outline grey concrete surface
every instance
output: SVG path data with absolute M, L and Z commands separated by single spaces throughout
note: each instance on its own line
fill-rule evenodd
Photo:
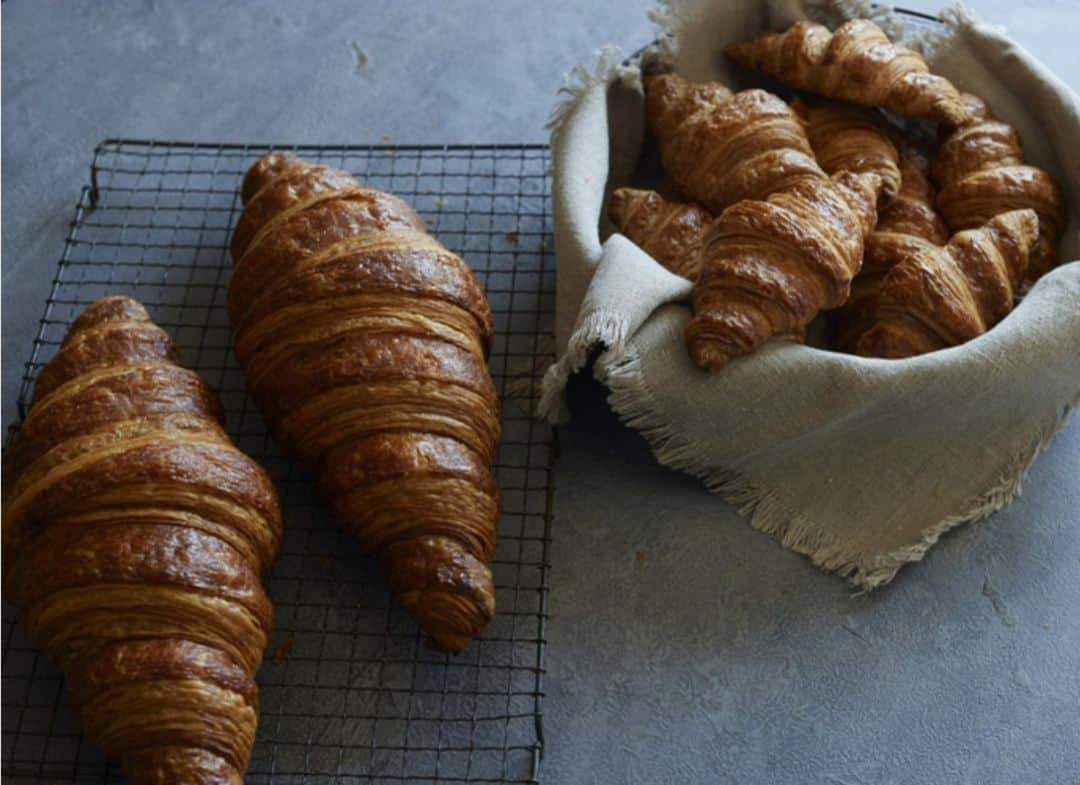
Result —
M 641 438 L 615 421 L 596 386 L 581 381 L 571 395 L 574 422 L 563 430 L 553 560 L 543 781 L 553 783 L 819 782 L 840 785 L 903 783 L 1079 783 L 1080 760 L 1080 424 L 1067 427 L 1030 471 L 1022 498 L 986 522 L 958 531 L 885 590 L 863 598 L 751 529 L 696 482 L 656 466 Z M 11 0 L 2 6 L 3 80 L 3 423 L 11 423 L 19 376 L 94 144 L 108 136 L 224 141 L 365 142 L 510 142 L 545 140 L 542 126 L 563 73 L 608 40 L 631 50 L 649 39 L 648 0 L 388 2 L 106 3 Z M 1080 88 L 1075 32 L 1080 26 L 1077 3 L 976 0 L 971 5 L 1034 51 L 1074 88 Z M 918 1 L 907 5 L 932 12 L 938 4 Z M 353 42 L 368 56 L 358 67 Z

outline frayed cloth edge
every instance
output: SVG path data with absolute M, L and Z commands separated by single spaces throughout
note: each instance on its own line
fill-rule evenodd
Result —
M 915 542 L 878 554 L 865 554 L 828 532 L 810 518 L 792 509 L 773 491 L 728 468 L 711 466 L 704 459 L 699 445 L 658 413 L 657 403 L 642 374 L 639 356 L 627 346 L 620 351 L 609 350 L 596 362 L 596 376 L 609 388 L 609 403 L 622 421 L 643 434 L 659 463 L 701 479 L 707 487 L 734 507 L 755 529 L 767 533 L 784 546 L 808 557 L 817 568 L 845 577 L 864 592 L 889 583 L 904 565 L 921 560 L 943 534 L 962 524 L 983 519 L 1007 505 L 1021 493 L 1024 476 L 1039 454 L 1065 425 L 1080 400 L 1080 392 L 1039 429 L 1031 444 L 1010 460 L 995 483 L 964 506 L 964 510 L 925 528 Z

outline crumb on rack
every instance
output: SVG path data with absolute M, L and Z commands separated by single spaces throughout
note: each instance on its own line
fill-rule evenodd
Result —
M 520 242 L 521 236 L 519 232 L 515 231 L 505 233 L 505 237 L 510 243 L 517 244 Z
M 281 664 L 292 648 L 294 640 L 292 635 L 284 640 L 275 649 L 272 655 L 271 660 L 272 664 L 277 665 Z

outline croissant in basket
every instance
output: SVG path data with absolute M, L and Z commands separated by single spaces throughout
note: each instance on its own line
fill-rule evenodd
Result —
M 932 120 L 951 126 L 961 125 L 967 119 L 966 109 L 956 88 L 945 78 L 931 74 L 926 63 L 918 53 L 890 42 L 884 32 L 868 19 L 853 19 L 831 32 L 823 25 L 801 20 L 783 32 L 768 32 L 750 41 L 729 44 L 724 51 L 727 58 L 739 65 L 775 78 L 787 84 L 822 96 L 889 110 L 901 115 Z
M 995 216 L 1011 210 L 1030 208 L 1035 210 L 1039 219 L 1039 237 L 1031 253 L 1027 279 L 1032 282 L 1057 264 L 1057 243 L 1065 224 L 1064 206 L 1060 189 L 1052 176 L 1043 169 L 1025 164 L 1018 134 L 1011 126 L 993 119 L 983 100 L 966 93 L 963 97 L 970 121 L 946 136 L 932 164 L 932 174 L 939 187 L 937 205 L 952 231 L 978 228 Z
M 252 748 L 258 716 L 257 690 L 253 675 L 260 664 L 272 623 L 272 609 L 258 578 L 276 557 L 283 529 L 274 487 L 262 469 L 235 448 L 222 429 L 222 411 L 216 395 L 198 375 L 179 366 L 176 347 L 136 301 L 115 296 L 93 303 L 74 323 L 55 357 L 41 370 L 29 414 L 4 458 L 3 544 L 4 590 L 29 636 L 64 672 L 69 697 L 86 734 L 121 764 L 132 785 L 180 783 L 241 785 Z
M 915 249 L 888 271 L 881 288 L 873 324 L 857 342 L 858 354 L 888 358 L 904 358 L 958 345 L 983 334 L 1011 311 L 1029 262 L 1029 253 L 1038 238 L 1038 218 L 1034 211 L 1026 209 L 1004 213 L 993 218 L 983 227 L 958 233 L 943 247 L 928 245 Z
M 762 90 L 749 90 L 734 94 L 716 83 L 693 83 L 676 74 L 645 76 L 645 104 L 647 124 L 658 140 L 664 168 L 686 198 L 701 205 L 715 215 L 741 199 L 762 199 L 802 178 L 821 173 L 800 120 L 782 99 Z
M 392 591 L 438 647 L 457 653 L 492 620 L 495 603 L 491 570 L 499 508 L 499 491 L 490 470 L 500 435 L 499 402 L 484 360 L 492 338 L 492 316 L 481 287 L 467 265 L 428 234 L 420 218 L 404 201 L 390 194 L 364 188 L 347 174 L 307 163 L 289 154 L 271 153 L 252 165 L 243 182 L 244 213 L 233 240 L 235 267 L 228 289 L 227 308 L 235 329 L 236 351 L 250 389 L 279 442 L 294 456 L 317 470 L 320 488 L 336 519 L 382 561 Z

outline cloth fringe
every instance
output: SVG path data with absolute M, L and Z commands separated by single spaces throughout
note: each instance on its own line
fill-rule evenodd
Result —
M 607 310 L 597 310 L 589 315 L 577 325 L 562 357 L 546 371 L 542 382 L 537 410 L 538 416 L 555 424 L 565 421 L 567 415 L 564 404 L 564 392 L 569 377 L 584 367 L 595 347 L 603 345 L 614 351 L 621 352 L 628 337 L 628 325 L 623 315 Z
M 967 504 L 962 512 L 952 515 L 925 529 L 918 542 L 881 554 L 866 555 L 826 532 L 812 520 L 790 507 L 772 491 L 748 479 L 736 471 L 707 464 L 693 438 L 675 428 L 659 414 L 655 398 L 642 376 L 639 356 L 627 347 L 621 351 L 609 350 L 596 363 L 597 378 L 609 388 L 609 404 L 624 423 L 643 434 L 659 463 L 701 479 L 710 491 L 718 494 L 756 529 L 770 535 L 784 546 L 808 557 L 816 567 L 848 579 L 864 593 L 891 581 L 903 565 L 921 560 L 944 533 L 961 524 L 981 520 L 1007 505 L 1021 493 L 1023 477 L 1039 454 L 1067 423 L 1072 411 L 1080 402 L 1080 393 L 1040 430 L 1031 445 L 1007 463 L 994 485 Z
M 677 54 L 676 42 L 677 38 L 678 18 L 677 12 L 671 0 L 660 0 L 655 7 L 648 12 L 648 17 L 653 26 L 655 39 L 653 43 L 646 47 L 642 54 L 641 63 L 642 68 L 651 67 L 659 71 L 667 71 L 673 69 Z
M 619 74 L 625 56 L 619 47 L 609 44 L 596 51 L 595 62 L 591 68 L 585 63 L 579 64 L 564 76 L 563 84 L 557 92 L 557 96 L 563 96 L 552 109 L 545 127 L 551 133 L 550 142 L 552 149 L 556 149 L 567 118 L 575 111 L 582 98 L 588 90 L 597 85 L 611 83 Z

